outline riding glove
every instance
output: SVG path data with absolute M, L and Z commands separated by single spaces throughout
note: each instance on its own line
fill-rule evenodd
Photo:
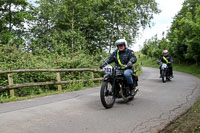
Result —
M 102 62 L 104 63 L 100 64 L 100 69 L 102 69 L 105 65 L 106 67 L 107 62 Z
M 132 61 L 131 63 L 130 61 L 127 65 L 127 69 L 128 67 L 129 69 L 133 67 Z

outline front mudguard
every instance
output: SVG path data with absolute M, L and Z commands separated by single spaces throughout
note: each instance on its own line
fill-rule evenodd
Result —
M 104 75 L 104 77 L 103 81 L 112 81 L 112 79 L 111 75 Z

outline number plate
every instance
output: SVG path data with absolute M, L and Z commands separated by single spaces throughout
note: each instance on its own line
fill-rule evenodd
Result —
M 167 68 L 167 64 L 162 64 L 162 69 L 163 69 Z
M 104 67 L 104 72 L 107 74 L 112 74 L 112 66 L 108 65 Z

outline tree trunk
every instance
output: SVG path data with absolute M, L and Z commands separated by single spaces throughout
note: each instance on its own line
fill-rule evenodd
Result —
M 114 40 L 113 40 L 114 26 L 113 24 L 112 29 L 110 39 L 110 46 L 109 53 L 111 53 L 111 50 L 113 43 Z M 114 15 L 116 14 L 112 13 L 112 22 L 110 23 L 114 23 Z
M 72 33 L 74 30 L 74 7 L 73 10 L 72 15 L 73 13 L 72 18 Z M 71 45 L 72 51 L 73 53 L 74 43 L 74 38 L 72 36 L 72 44 Z
M 9 3 L 9 32 L 11 32 L 12 27 L 11 22 L 12 24 L 12 18 L 11 7 L 11 3 Z

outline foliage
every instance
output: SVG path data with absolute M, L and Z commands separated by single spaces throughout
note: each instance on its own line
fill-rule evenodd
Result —
M 114 42 L 119 38 L 126 38 L 129 46 L 131 45 L 138 33 L 140 27 L 151 26 L 151 21 L 153 17 L 153 14 L 160 13 L 155 0 L 128 0 L 124 1 L 106 0 L 53 0 L 37 0 L 38 6 L 34 7 L 25 0 L 0 0 L 0 7 L 0 70 L 32 69 L 65 68 L 97 68 L 102 60 L 98 57 L 102 54 L 107 57 L 106 51 L 110 52 L 112 47 L 114 47 Z M 21 73 L 13 74 L 14 83 L 24 83 L 48 81 L 56 81 L 55 73 L 30 73 Z M 16 89 L 15 94 L 18 96 L 23 96 L 32 95 L 55 90 L 57 86 L 49 86 L 24 88 Z M 61 73 L 63 80 L 86 79 L 91 78 L 91 73 L 77 73 Z M 0 86 L 4 86 L 8 84 L 7 75 L 5 74 L 0 74 Z M 9 97 L 9 92 L 5 91 L 0 93 L 1 98 L 5 98 Z M 71 84 L 75 88 L 84 86 L 82 82 L 78 84 Z M 103 75 L 95 74 L 96 78 Z M 86 85 L 94 84 L 92 82 L 88 82 Z
M 152 58 L 153 57 L 159 58 L 161 56 L 162 52 L 162 48 L 164 47 L 163 44 L 164 46 L 166 42 L 165 41 L 163 37 L 163 40 L 159 40 L 157 37 L 157 35 L 156 35 L 154 36 L 150 39 L 145 41 L 143 49 L 141 50 L 142 54 L 147 55 Z
M 64 49 L 69 49 L 69 51 L 75 52 L 83 49 L 88 51 L 90 53 L 95 54 L 99 52 L 102 53 L 105 49 L 113 47 L 116 39 L 121 38 L 126 38 L 131 46 L 138 32 L 138 31 L 141 26 L 144 28 L 148 25 L 150 26 L 151 21 L 154 13 L 159 13 L 159 10 L 157 8 L 157 3 L 153 0 L 146 0 L 142 1 L 134 0 L 135 1 L 129 0 L 125 1 L 105 0 L 101 1 L 97 0 L 86 0 L 88 1 L 80 0 L 63 0 L 59 1 L 43 0 L 38 0 L 39 6 L 40 7 L 36 7 L 33 12 L 33 16 L 35 16 L 35 20 L 33 22 L 33 26 L 30 32 L 31 39 L 29 46 L 29 50 L 34 52 L 36 48 L 41 48 L 50 50 L 54 53 L 58 47 L 65 45 Z
M 162 40 L 159 40 L 159 42 L 157 46 L 156 45 L 152 46 L 152 43 L 155 43 L 156 41 L 152 39 L 150 39 L 144 44 L 144 48 L 142 50 L 143 54 L 147 55 L 151 57 L 157 57 L 157 51 L 167 49 L 169 50 L 171 55 L 175 58 L 179 60 L 179 62 L 189 62 L 199 64 L 200 54 L 200 37 L 200 21 L 199 17 L 200 13 L 200 9 L 199 0 L 187 0 L 183 3 L 183 7 L 175 17 L 171 27 L 168 33 L 166 38 L 162 38 Z
M 23 23 L 27 23 L 25 22 L 32 19 L 32 17 L 30 15 L 30 11 L 29 9 L 31 8 L 26 0 L 1 0 L 0 5 L 0 35 L 1 33 L 0 39 L 0 43 L 5 45 L 7 44 L 14 45 L 18 46 L 24 44 L 23 46 L 24 48 L 25 44 L 23 37 L 25 37 L 25 34 L 26 28 Z
M 47 68 L 45 69 L 60 68 L 98 68 L 99 66 L 99 61 L 102 61 L 99 57 L 99 55 L 93 56 L 86 54 L 82 51 L 78 51 L 78 52 L 65 55 L 62 56 L 57 54 L 58 53 L 53 54 L 48 51 L 42 50 L 44 51 L 35 55 L 31 53 L 24 52 L 23 50 L 18 50 L 16 46 L 2 46 L 1 44 L 0 51 L 0 70 L 6 70 L 27 69 L 42 69 Z M 56 74 L 54 73 L 45 72 L 35 73 L 31 72 L 28 72 L 24 73 L 16 73 L 12 75 L 14 80 L 14 84 L 21 83 L 41 82 L 52 81 L 56 81 Z M 23 96 L 35 94 L 40 94 L 47 91 L 56 90 L 57 88 L 56 86 L 50 85 L 52 86 L 30 87 L 20 88 L 15 90 L 15 95 L 18 96 Z M 91 73 L 85 73 L 87 72 L 81 73 L 76 72 L 64 73 L 65 72 L 61 73 L 62 80 L 86 79 L 90 79 L 91 77 Z M 4 86 L 8 85 L 7 74 L 1 74 L 0 77 L 0 86 Z M 5 91 L 0 93 L 3 97 L 8 97 L 9 95 L 8 91 Z M 95 74 L 96 78 L 101 76 L 99 74 Z M 84 85 L 82 84 L 77 84 L 80 86 L 84 87 Z

